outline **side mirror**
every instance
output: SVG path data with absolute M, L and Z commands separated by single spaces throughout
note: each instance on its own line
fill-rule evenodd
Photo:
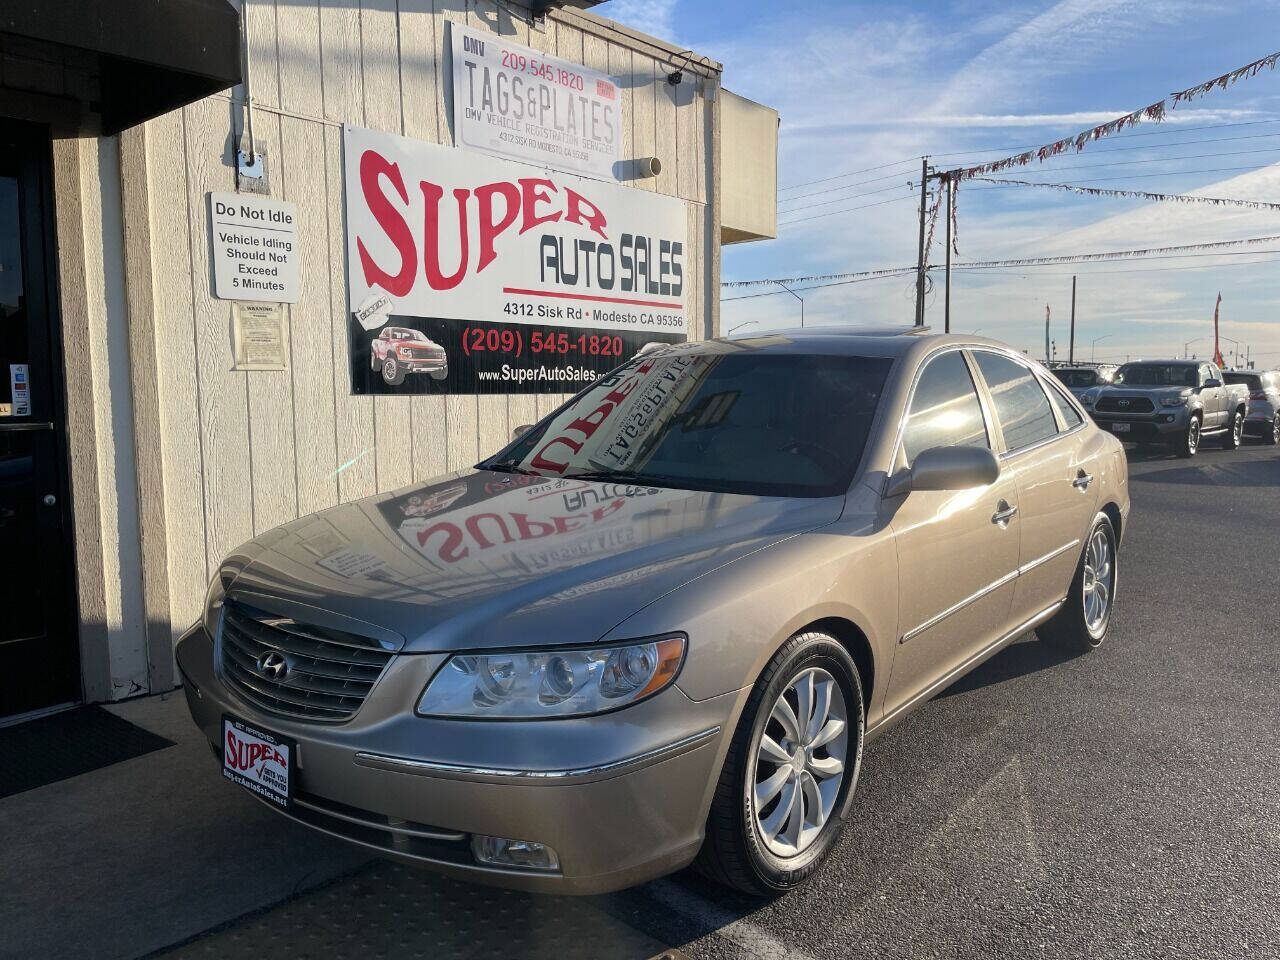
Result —
M 989 449 L 969 446 L 931 447 L 918 454 L 910 468 L 893 475 L 887 484 L 885 497 L 893 497 L 915 490 L 962 490 L 994 483 L 1000 474 L 1000 463 Z
M 520 439 L 524 434 L 528 432 L 533 428 L 533 424 L 524 424 L 518 426 L 513 429 L 511 438 L 513 442 Z

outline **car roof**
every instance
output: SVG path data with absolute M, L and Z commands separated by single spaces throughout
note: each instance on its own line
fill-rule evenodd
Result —
M 1014 350 L 1007 344 L 987 337 L 931 333 L 928 327 L 849 327 L 831 326 L 784 330 L 750 336 L 724 337 L 702 343 L 731 345 L 734 349 L 763 353 L 794 354 L 816 354 L 897 358 L 912 352 L 927 353 L 938 347 L 949 345 L 973 347 L 989 347 L 1004 351 Z

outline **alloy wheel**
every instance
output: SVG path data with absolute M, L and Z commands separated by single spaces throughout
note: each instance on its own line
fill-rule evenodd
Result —
M 1190 422 L 1188 427 L 1187 448 L 1192 454 L 1197 450 L 1200 434 L 1200 421 L 1193 417 Z
M 1083 599 L 1085 623 L 1090 633 L 1096 635 L 1105 624 L 1110 608 L 1114 591 L 1114 561 L 1111 541 L 1105 528 L 1099 526 L 1091 536 L 1085 559 L 1083 582 Z
M 774 703 L 757 748 L 752 779 L 754 824 L 759 838 L 770 852 L 781 858 L 795 857 L 814 843 L 831 816 L 844 779 L 848 737 L 848 717 L 844 694 L 835 678 L 825 669 L 814 667 L 800 672 L 785 688 Z
M 1243 432 L 1243 416 L 1237 412 L 1235 415 L 1233 423 L 1233 431 L 1234 445 L 1238 447 L 1241 444 Z
M 1273 444 L 1280 444 L 1280 414 L 1277 414 L 1273 421 L 1273 425 L 1272 440 Z

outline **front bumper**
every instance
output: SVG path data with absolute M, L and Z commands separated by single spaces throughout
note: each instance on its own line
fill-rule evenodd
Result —
M 447 370 L 447 359 L 415 358 L 406 359 L 397 357 L 397 362 L 411 372 L 427 372 Z
M 1153 413 L 1137 414 L 1126 414 L 1090 411 L 1091 416 L 1101 429 L 1109 431 L 1122 441 L 1173 442 L 1186 433 L 1189 416 L 1187 407 L 1159 409 Z
M 719 767 L 742 699 L 737 693 L 693 702 L 674 686 L 649 700 L 615 713 L 580 719 L 526 722 L 454 721 L 413 716 L 412 706 L 445 655 L 404 655 L 393 658 L 354 719 L 340 724 L 305 723 L 265 713 L 242 701 L 216 672 L 213 640 L 197 625 L 178 642 L 177 658 L 191 715 L 219 755 L 224 712 L 297 741 L 296 804 L 286 815 L 309 826 L 392 857 L 462 879 L 539 892 L 591 895 L 634 885 L 681 868 L 696 856 Z M 470 854 L 473 833 L 544 842 L 557 852 L 561 869 L 554 873 L 479 865 Z

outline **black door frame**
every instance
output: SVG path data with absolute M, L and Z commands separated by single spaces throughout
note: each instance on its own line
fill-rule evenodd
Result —
M 76 573 L 77 568 L 71 498 L 64 358 L 56 249 L 56 210 L 54 201 L 52 143 L 49 127 L 0 117 L 4 138 L 20 145 L 19 212 L 22 246 L 24 291 L 28 291 L 28 316 L 45 315 L 45 324 L 30 323 L 29 354 L 44 357 L 46 382 L 39 403 L 32 383 L 32 416 L 27 420 L 0 424 L 0 429 L 49 431 L 52 435 L 55 507 L 61 534 L 62 569 L 54 575 L 61 585 L 55 592 L 60 600 L 49 613 L 49 655 L 56 660 L 56 684 L 60 694 L 55 703 L 78 702 L 84 698 L 79 643 L 79 603 Z

